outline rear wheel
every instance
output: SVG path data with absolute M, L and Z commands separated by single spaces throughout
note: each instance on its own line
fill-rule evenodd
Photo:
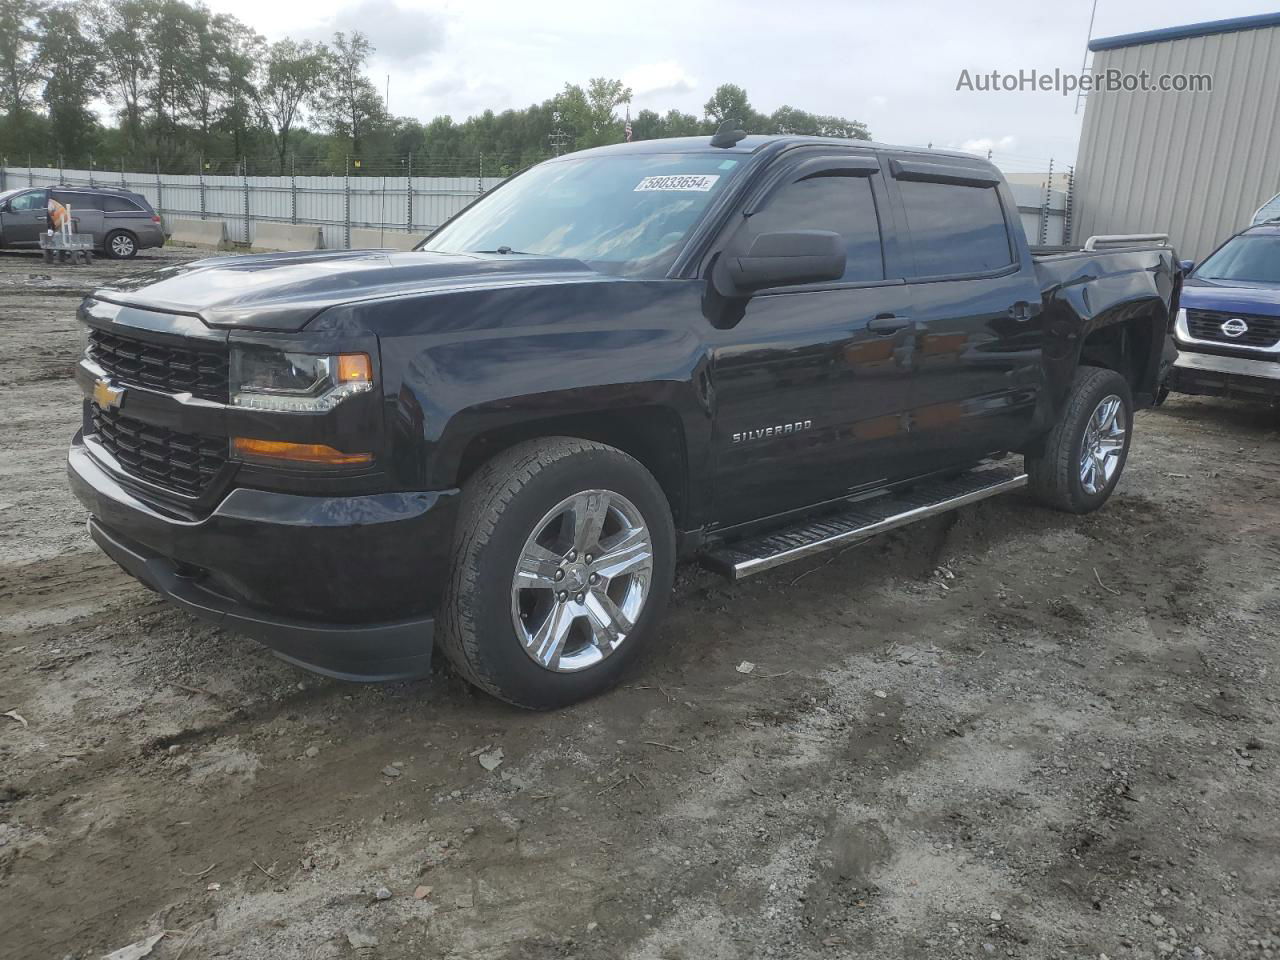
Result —
M 105 237 L 104 248 L 108 257 L 115 259 L 130 259 L 137 255 L 138 246 L 136 238 L 130 233 L 126 231 L 114 231 Z
M 580 701 L 612 687 L 655 637 L 674 577 L 674 531 L 669 506 L 658 483 L 639 462 L 613 447 L 574 438 L 548 438 L 519 444 L 482 466 L 464 487 L 450 579 L 440 616 L 441 646 L 455 667 L 471 682 L 503 700 L 528 708 L 549 709 Z
M 1030 490 L 1040 501 L 1057 509 L 1077 513 L 1092 512 L 1106 502 L 1118 482 L 1127 459 L 1132 429 L 1133 407 L 1129 383 L 1120 373 L 1104 368 L 1081 366 L 1074 378 L 1061 419 L 1046 439 L 1044 448 L 1039 455 L 1025 457 Z

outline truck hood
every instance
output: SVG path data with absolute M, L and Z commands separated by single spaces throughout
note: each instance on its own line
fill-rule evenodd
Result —
M 452 254 L 363 250 L 290 253 L 204 259 L 118 280 L 94 292 L 95 299 L 152 311 L 196 316 L 212 327 L 283 331 L 297 331 L 326 308 L 361 300 L 499 286 L 609 279 L 577 260 L 521 255 Z
M 1258 282 L 1217 280 L 1194 277 L 1185 280 L 1179 306 L 1185 308 L 1258 315 L 1280 316 L 1280 286 Z

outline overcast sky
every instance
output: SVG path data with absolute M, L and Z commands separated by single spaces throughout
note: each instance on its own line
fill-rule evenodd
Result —
M 568 81 L 583 82 L 594 76 L 622 77 L 635 91 L 632 109 L 677 107 L 697 115 L 717 83 L 732 82 L 745 87 L 755 108 L 767 113 L 783 104 L 864 121 L 877 141 L 993 149 L 1009 168 L 1042 169 L 1047 158 L 1073 163 L 1082 114 L 1074 114 L 1075 98 L 1053 93 L 980 93 L 955 90 L 960 71 L 1080 70 L 1093 0 L 988 0 L 976 3 L 929 0 L 878 2 L 738 0 L 717 3 L 659 0 L 623 5 L 575 0 L 531 2 L 437 0 L 205 0 L 212 9 L 236 15 L 272 41 L 286 36 L 326 38 L 336 30 L 362 30 L 378 50 L 369 74 L 382 90 L 389 73 L 391 111 L 425 120 L 442 113 L 460 119 L 488 108 L 522 107 L 549 98 Z M 1099 0 L 1093 36 L 1106 36 L 1275 10 L 1275 1 Z

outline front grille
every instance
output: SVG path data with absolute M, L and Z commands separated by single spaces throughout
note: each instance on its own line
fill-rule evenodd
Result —
M 102 408 L 95 403 L 91 407 L 91 417 L 94 430 L 103 447 L 132 475 L 164 488 L 192 496 L 200 495 L 227 462 L 227 443 L 225 439 L 186 434 L 142 422 Z
M 1269 348 L 1280 342 L 1280 317 L 1187 309 L 1187 324 L 1190 335 L 1195 339 L 1216 342 L 1228 345 Z M 1222 325 L 1235 318 L 1242 320 L 1249 329 L 1238 337 L 1232 337 L 1222 331 Z
M 190 393 L 199 398 L 222 403 L 228 402 L 228 357 L 225 349 L 195 349 L 157 344 L 92 327 L 89 334 L 91 357 L 107 374 L 112 381 L 128 386 L 138 386 L 168 393 Z

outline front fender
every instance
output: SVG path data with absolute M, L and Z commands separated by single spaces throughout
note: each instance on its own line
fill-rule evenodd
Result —
M 458 484 L 468 447 L 479 437 L 539 422 L 606 417 L 611 413 L 656 408 L 673 412 L 679 419 L 691 473 L 710 448 L 710 404 L 699 284 L 691 281 L 618 281 L 467 292 L 430 298 L 418 305 L 411 320 L 365 319 L 379 334 L 387 388 L 385 399 L 397 474 L 410 489 L 446 489 Z

